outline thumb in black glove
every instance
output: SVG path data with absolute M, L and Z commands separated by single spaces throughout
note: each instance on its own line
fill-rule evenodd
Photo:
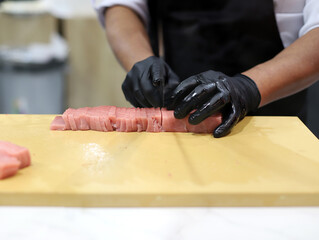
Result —
M 230 77 L 220 72 L 210 70 L 188 78 L 180 83 L 178 87 L 174 91 L 172 97 L 174 104 L 175 111 L 174 112 L 175 117 L 180 119 L 185 117 L 192 111 L 196 109 L 196 111 L 190 115 L 189 122 L 194 125 L 199 123 L 208 117 L 218 112 L 221 112 L 223 117 L 222 123 L 215 129 L 213 134 L 216 138 L 226 136 L 233 127 L 251 111 L 255 111 L 259 106 L 261 99 L 260 93 L 254 81 L 245 75 L 240 74 Z
M 133 106 L 138 107 L 166 107 L 170 98 L 172 91 L 177 87 L 180 82 L 178 77 L 163 60 L 154 56 L 152 56 L 144 60 L 136 63 L 128 73 L 122 85 L 122 89 L 124 94 L 126 98 Z

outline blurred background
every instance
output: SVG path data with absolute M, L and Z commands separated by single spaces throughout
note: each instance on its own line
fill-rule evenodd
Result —
M 103 30 L 98 21 L 90 0 L 18 0 L 0 1 L 0 113 L 52 114 L 59 114 L 69 107 L 75 108 L 79 107 L 105 105 L 114 105 L 120 107 L 126 107 L 130 106 L 122 94 L 121 85 L 126 74 L 115 58 L 108 44 Z M 319 136 L 319 81 L 310 88 L 309 101 L 309 113 L 307 125 L 318 138 Z
M 0 113 L 60 114 L 68 107 L 78 107 L 104 105 L 129 106 L 121 91 L 121 84 L 126 74 L 114 57 L 109 47 L 103 30 L 98 22 L 90 0 L 41 0 L 23 1 L 1 1 L 0 6 Z

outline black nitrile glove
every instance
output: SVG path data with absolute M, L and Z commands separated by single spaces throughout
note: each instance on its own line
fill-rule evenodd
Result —
M 136 63 L 127 75 L 122 85 L 122 89 L 124 94 L 126 98 L 133 106 L 138 107 L 166 107 L 173 91 L 178 85 L 180 81 L 178 77 L 163 60 L 155 56 L 151 56 L 144 60 Z M 163 98 L 163 92 L 164 94 L 164 101 Z
M 180 83 L 178 87 L 174 91 L 172 98 L 174 103 L 173 105 L 175 109 L 174 113 L 175 117 L 180 119 L 186 117 L 192 110 L 196 109 L 196 111 L 189 116 L 189 123 L 196 125 L 214 113 L 221 112 L 223 117 L 222 123 L 215 129 L 213 134 L 216 138 L 226 136 L 233 127 L 251 111 L 255 111 L 259 106 L 261 99 L 260 93 L 255 82 L 245 75 L 238 74 L 233 77 L 230 77 L 220 72 L 210 70 L 188 78 Z

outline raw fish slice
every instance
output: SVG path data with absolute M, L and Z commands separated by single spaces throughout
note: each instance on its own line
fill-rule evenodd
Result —
M 105 121 L 108 111 L 108 107 L 106 106 L 100 106 L 95 108 L 95 113 L 98 117 L 99 124 L 102 130 L 100 130 L 105 132 L 108 131 L 106 127 Z
M 14 175 L 16 174 L 21 164 L 15 157 L 9 156 L 5 154 L 1 154 L 0 152 L 0 180 Z
M 89 109 L 88 107 L 83 107 L 85 108 L 81 108 L 77 109 L 77 110 L 74 115 L 74 119 L 78 130 L 88 130 L 90 129 L 89 122 L 87 120 L 86 116 L 88 115 L 87 113 Z
M 80 111 L 82 111 L 81 107 L 80 109 L 75 109 L 72 113 L 76 128 L 75 130 L 82 130 L 81 127 L 80 117 L 79 115 Z
M 62 116 L 56 116 L 52 122 L 50 128 L 50 130 L 68 130 L 66 129 L 65 128 L 65 123 Z
M 102 127 L 100 123 L 99 115 L 98 114 L 97 107 L 93 107 L 95 108 L 90 108 L 88 111 L 89 120 L 90 128 L 91 130 L 102 131 L 103 131 Z
M 200 124 L 194 125 L 189 123 L 188 120 L 188 115 L 185 122 L 186 123 L 186 127 L 188 132 L 205 133 L 209 130 L 206 126 L 206 122 L 207 120 L 204 121 Z
M 174 111 L 162 111 L 162 130 L 165 132 L 187 132 L 186 124 L 184 123 L 188 120 L 186 119 L 176 119 L 174 116 Z
M 122 108 L 116 108 L 116 114 L 115 121 L 116 119 L 114 126 L 115 126 L 115 130 L 118 131 L 120 131 L 121 125 L 122 112 Z
M 160 108 L 156 108 L 155 110 L 154 108 L 153 124 L 154 128 L 154 132 L 161 132 L 162 130 L 162 115 L 161 110 Z
M 92 109 L 88 111 L 87 119 L 89 123 L 90 130 L 97 130 L 96 122 L 95 117 L 96 119 L 94 112 L 93 114 L 93 109 Z
M 108 117 L 110 121 L 112 129 L 115 130 L 116 130 L 116 114 L 117 108 L 114 106 L 110 106 L 109 113 L 108 112 Z
M 106 132 L 108 131 L 106 127 L 106 123 L 104 122 L 106 122 L 105 118 L 107 117 L 100 115 L 99 118 L 100 124 L 103 131 Z
M 137 130 L 139 132 L 143 131 L 143 126 L 141 116 L 141 110 L 140 108 L 136 108 L 135 113 L 136 120 Z
M 127 127 L 128 122 L 127 118 L 128 118 L 127 108 L 123 108 L 122 110 L 122 114 L 123 114 L 121 119 L 121 123 L 120 132 L 127 132 L 127 129 L 128 125 Z
M 126 112 L 126 108 L 117 108 L 116 111 L 116 131 L 121 132 L 125 132 L 126 128 L 126 119 L 125 121 L 126 114 L 125 116 Z
M 99 115 L 101 126 L 103 130 L 103 131 L 107 132 L 108 131 L 113 131 L 113 129 L 110 120 L 109 116 L 109 112 L 111 108 L 111 106 L 100 106 L 99 108 L 98 106 Z
M 147 114 L 145 108 L 138 108 L 138 110 L 136 112 L 137 119 L 137 123 L 142 133 L 142 131 L 146 131 L 147 127 Z
M 99 108 L 97 107 L 95 107 L 94 112 L 94 116 L 95 126 L 98 128 L 95 130 L 99 131 L 103 131 L 103 129 L 102 125 L 100 121 L 100 115 Z
M 147 112 L 147 108 L 141 108 L 140 110 L 140 114 L 143 130 L 143 131 L 147 131 L 146 130 L 148 126 L 148 121 Z
M 64 112 L 62 116 L 65 123 L 65 130 L 71 130 L 71 128 L 68 117 L 69 112 L 70 112 L 73 110 L 70 108 L 68 109 Z
M 138 127 L 137 126 L 137 121 L 136 110 L 138 109 L 134 108 L 130 108 L 129 114 L 130 113 L 129 117 L 131 122 L 132 130 L 132 132 L 136 132 Z
M 160 132 L 162 130 L 161 123 L 161 114 L 160 109 L 159 109 L 150 108 L 146 109 L 148 123 L 146 131 L 149 132 Z
M 127 108 L 126 111 L 126 118 L 125 116 L 126 124 L 126 128 L 125 132 L 132 132 L 133 130 L 132 126 L 131 113 L 131 108 Z
M 153 120 L 152 118 L 154 110 L 153 108 L 145 108 L 146 113 L 147 117 L 147 126 L 146 131 L 149 132 L 153 132 L 154 130 Z
M 108 114 L 105 118 L 105 124 L 107 131 L 112 131 L 115 129 L 113 129 L 111 121 L 109 116 Z
M 75 131 L 78 130 L 76 124 L 74 117 L 74 115 L 76 111 L 76 109 L 70 108 L 69 107 L 69 111 L 67 115 L 69 124 L 71 128 L 71 130 Z
M 31 159 L 29 151 L 27 148 L 16 145 L 9 142 L 1 141 L 0 142 L 0 154 L 2 154 L 10 156 L 15 158 L 21 163 L 20 168 L 23 168 L 29 166 L 31 163 Z
M 114 108 L 113 106 L 100 106 L 101 114 L 102 117 L 106 131 L 113 131 L 112 123 L 111 122 L 110 113 L 113 107 Z

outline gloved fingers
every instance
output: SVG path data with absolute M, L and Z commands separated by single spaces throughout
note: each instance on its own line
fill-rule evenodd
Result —
M 141 105 L 135 98 L 133 89 L 134 89 L 132 78 L 132 74 L 133 73 L 129 72 L 126 77 L 123 83 L 122 84 L 122 91 L 127 101 L 128 101 L 135 107 L 141 107 Z
M 175 109 L 174 108 L 173 103 L 173 99 L 172 95 L 177 86 L 179 85 L 180 81 L 179 77 L 170 69 L 168 65 L 166 65 L 167 77 L 167 82 L 164 89 L 164 107 L 165 107 L 169 110 Z
M 181 82 L 180 79 L 170 67 L 166 64 L 165 63 L 165 68 L 167 76 L 168 82 L 167 80 L 167 85 L 170 85 L 170 88 L 175 89 L 180 83 Z
M 223 119 L 222 123 L 215 129 L 213 134 L 215 138 L 219 138 L 227 135 L 236 124 L 238 123 L 239 119 L 236 112 L 233 110 L 228 116 L 227 118 Z
M 129 95 L 125 89 L 123 89 L 123 84 L 122 86 L 122 90 L 124 94 L 127 101 L 131 103 L 134 107 L 142 107 L 142 106 L 134 97 L 131 93 Z
M 214 96 L 207 102 L 201 106 L 198 110 L 191 114 L 189 118 L 189 123 L 194 125 L 198 124 L 210 116 L 217 112 L 222 108 L 228 103 L 228 100 L 226 96 L 222 93 L 219 93 Z
M 165 69 L 164 62 L 161 61 L 161 59 L 156 59 L 151 66 L 150 71 L 150 76 L 151 82 L 154 87 L 158 87 L 166 85 L 165 84 Z
M 151 107 L 153 106 L 149 103 L 140 90 L 136 89 L 134 92 L 134 96 L 136 101 L 139 103 L 140 107 L 147 108 Z
M 144 97 L 150 106 L 151 107 L 160 107 L 162 104 L 161 88 L 159 87 L 155 87 L 152 82 L 153 80 L 153 76 L 152 69 L 150 69 L 149 72 L 144 72 L 141 77 L 140 83 L 140 87 L 141 91 L 144 96 Z
M 135 81 L 133 86 L 134 88 L 133 92 L 135 100 L 143 107 L 152 107 L 152 106 L 147 99 L 145 95 L 145 91 L 143 87 L 142 89 L 143 83 L 145 78 L 148 79 L 148 73 L 142 72 L 139 77 L 138 81 Z
M 206 102 L 213 93 L 216 88 L 216 84 L 215 83 L 211 83 L 209 84 L 202 84 L 196 87 L 190 94 L 185 97 L 181 103 L 175 109 L 174 113 L 175 117 L 181 119 L 185 117 L 194 109 Z
M 199 78 L 195 75 L 196 76 L 192 76 L 184 80 L 177 86 L 173 92 L 172 97 L 172 98 L 176 105 L 184 98 L 195 88 L 202 83 L 197 79 Z
M 128 72 L 122 85 L 122 90 L 125 96 L 126 100 L 130 102 L 133 106 L 138 107 L 142 107 L 146 104 L 143 103 L 143 97 L 142 99 L 141 97 L 139 102 L 136 98 L 136 91 L 140 90 L 139 89 L 139 84 L 141 72 L 144 70 L 142 69 L 141 68 L 141 63 L 136 63 L 129 72 Z

